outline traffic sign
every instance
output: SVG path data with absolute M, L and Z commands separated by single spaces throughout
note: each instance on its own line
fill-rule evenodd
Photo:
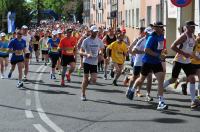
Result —
M 193 0 L 171 0 L 172 4 L 178 7 L 185 7 L 189 5 L 192 1 Z

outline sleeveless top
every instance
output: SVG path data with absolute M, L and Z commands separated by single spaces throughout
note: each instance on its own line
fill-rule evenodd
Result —
M 107 45 L 111 44 L 112 42 L 116 41 L 116 37 L 115 34 L 113 38 L 108 37 L 110 36 L 108 35 L 106 35 L 106 39 Z
M 193 51 L 195 44 L 195 39 L 193 35 L 191 38 L 185 33 L 185 34 L 187 38 L 185 42 L 181 45 L 180 50 L 181 50 L 186 53 L 192 54 L 193 52 Z M 191 58 L 189 58 L 191 57 L 187 58 L 181 54 L 177 53 L 175 57 L 175 61 L 185 64 L 187 64 L 191 63 Z

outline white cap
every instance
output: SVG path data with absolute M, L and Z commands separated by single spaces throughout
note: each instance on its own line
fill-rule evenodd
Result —
M 57 35 L 59 33 L 55 30 L 53 30 L 52 33 L 52 35 Z
M 94 25 L 90 27 L 90 31 L 97 32 L 99 31 L 96 25 Z
M 25 24 L 24 26 L 23 24 L 22 29 L 28 29 L 28 28 Z
M 145 28 L 144 32 L 148 33 L 149 34 L 153 32 L 153 29 L 150 27 L 146 27 L 148 28 Z
M 58 34 L 62 33 L 62 31 L 63 30 L 59 29 L 57 31 Z
M 0 37 L 6 36 L 6 35 L 3 31 L 0 35 Z

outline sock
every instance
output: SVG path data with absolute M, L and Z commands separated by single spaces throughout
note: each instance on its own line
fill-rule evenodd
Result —
M 190 82 L 190 88 L 191 100 L 194 101 L 195 99 L 195 91 L 196 93 L 195 88 L 195 84 L 191 84 Z
M 135 92 L 135 88 L 134 85 L 131 89 L 132 92 Z
M 162 102 L 164 102 L 164 97 L 163 96 L 159 96 L 159 104 Z
M 64 78 L 67 70 L 67 67 L 63 67 L 62 76 L 62 78 Z
M 163 85 L 164 90 L 170 83 L 169 80 L 166 80 Z

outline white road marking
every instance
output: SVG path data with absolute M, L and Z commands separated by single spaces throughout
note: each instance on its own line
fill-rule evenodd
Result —
M 26 90 L 26 94 L 29 95 L 31 94 L 30 90 Z
M 29 118 L 34 118 L 33 114 L 31 110 L 25 110 L 26 117 Z
M 49 132 L 40 124 L 33 124 L 34 127 L 40 132 Z
M 30 99 L 26 99 L 26 106 L 31 106 L 31 100 Z
M 37 92 L 39 85 L 37 84 L 39 83 L 35 84 L 35 92 L 34 90 L 35 97 L 36 107 L 39 115 L 42 120 L 50 127 L 55 131 L 58 132 L 64 132 L 63 130 L 52 121 L 49 119 L 42 107 L 40 102 L 39 95 L 38 90 Z M 40 73 L 37 78 L 36 80 L 39 81 L 41 80 L 42 74 L 43 73 Z M 46 68 L 45 66 L 41 72 L 44 72 Z

